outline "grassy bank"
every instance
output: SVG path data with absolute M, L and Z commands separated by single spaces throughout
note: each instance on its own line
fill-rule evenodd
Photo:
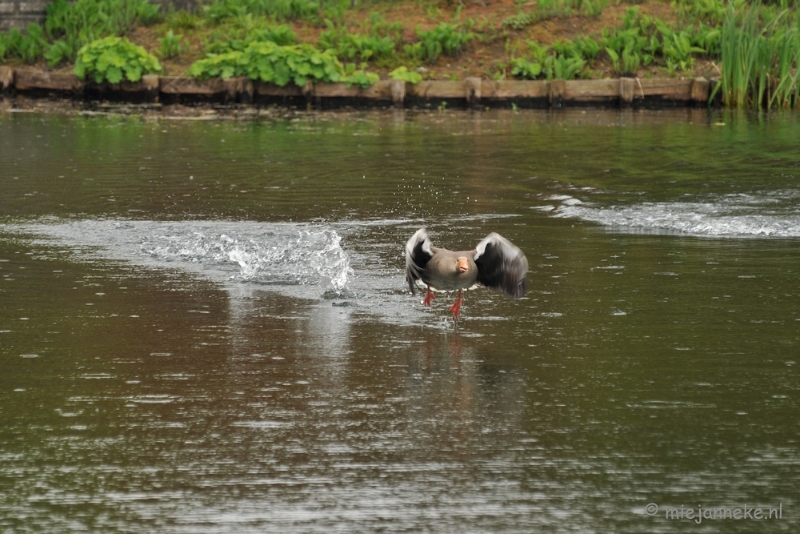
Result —
M 321 81 L 340 81 L 364 87 L 383 77 L 417 83 L 423 79 L 456 80 L 475 75 L 486 79 L 562 79 L 614 77 L 703 76 L 719 78 L 724 103 L 736 107 L 796 107 L 800 73 L 800 21 L 797 0 L 780 0 L 768 3 L 712 0 L 617 2 L 606 0 L 496 0 L 490 3 L 421 0 L 384 2 L 353 6 L 353 2 L 301 0 L 213 0 L 194 12 L 176 11 L 165 13 L 146 0 L 58 0 L 49 5 L 46 23 L 0 34 L 0 62 L 8 64 L 34 64 L 53 69 L 74 69 L 80 76 L 115 83 L 123 79 L 134 81 L 148 72 L 204 78 L 242 76 L 282 85 Z

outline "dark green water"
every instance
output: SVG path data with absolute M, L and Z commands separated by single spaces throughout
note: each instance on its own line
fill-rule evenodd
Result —
M 0 532 L 613 532 L 795 532 L 800 524 L 800 383 L 797 364 L 800 345 L 800 115 L 790 114 L 762 118 L 700 112 L 578 112 L 326 114 L 259 122 L 178 121 L 7 114 L 0 116 Z M 422 225 L 438 245 L 469 249 L 490 231 L 498 231 L 525 251 L 531 266 L 528 297 L 514 302 L 485 289 L 468 292 L 458 325 L 448 318 L 452 297 L 443 294 L 429 310 L 405 288 L 402 245 Z M 713 508 L 739 509 L 742 519 L 695 518 Z M 780 509 L 780 518 L 755 519 L 754 509 Z

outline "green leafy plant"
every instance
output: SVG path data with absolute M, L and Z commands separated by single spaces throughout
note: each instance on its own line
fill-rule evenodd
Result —
M 404 47 L 405 52 L 410 57 L 430 62 L 434 62 L 442 53 L 453 55 L 461 51 L 463 47 L 475 38 L 475 34 L 471 32 L 460 30 L 458 25 L 442 22 L 434 28 L 426 31 L 419 28 L 415 29 L 420 41 Z
M 54 67 L 63 62 L 71 59 L 74 52 L 73 50 L 73 46 L 63 40 L 57 40 L 50 45 L 47 51 L 44 55 L 44 57 L 50 67 Z
M 514 77 L 526 79 L 535 79 L 543 77 L 549 80 L 554 79 L 573 79 L 580 75 L 587 63 L 583 53 L 596 55 L 599 47 L 594 40 L 583 41 L 565 41 L 557 42 L 551 47 L 541 45 L 535 41 L 528 41 L 528 55 L 523 57 L 516 57 L 511 59 L 511 73 Z
M 413 71 L 409 71 L 406 66 L 400 66 L 389 73 L 389 78 L 394 80 L 398 80 L 413 84 L 419 84 L 422 80 L 422 75 L 417 72 Z
M 43 29 L 38 23 L 30 23 L 26 29 L 26 34 L 21 34 L 17 29 L 12 38 L 15 47 L 9 49 L 27 63 L 33 63 L 42 55 L 44 50 L 49 46 L 45 38 Z M 10 36 L 14 31 L 13 29 L 9 32 Z
M 690 69 L 694 64 L 694 59 L 693 54 L 704 53 L 703 49 L 693 45 L 691 35 L 685 31 L 673 31 L 667 28 L 662 28 L 662 53 L 667 65 L 667 69 L 671 72 L 678 70 L 684 71 Z
M 146 52 L 142 47 L 138 46 L 123 38 L 112 36 L 95 41 L 84 46 L 78 51 L 74 71 L 81 80 L 90 75 L 97 84 L 106 81 L 113 83 L 118 83 L 125 79 L 132 82 L 138 82 L 144 74 L 160 72 L 161 67 L 156 57 Z
M 352 34 L 336 28 L 328 20 L 328 30 L 323 32 L 319 39 L 319 46 L 324 49 L 333 49 L 339 58 L 345 60 L 359 59 L 365 61 L 372 59 L 386 59 L 395 55 L 396 41 L 392 37 L 373 34 Z
M 650 65 L 661 50 L 661 43 L 656 35 L 656 28 L 653 20 L 640 14 L 637 6 L 627 10 L 623 20 L 623 28 L 612 31 L 603 30 L 601 42 L 612 63 L 614 70 L 618 75 L 635 76 L 640 67 Z
M 525 79 L 535 79 L 539 78 L 543 71 L 543 67 L 541 63 L 537 61 L 531 61 L 525 58 L 516 58 L 511 60 L 511 68 L 512 66 L 511 74 L 515 77 Z
M 717 57 L 721 55 L 721 32 L 720 28 L 707 26 L 702 22 L 696 27 L 691 27 L 688 29 L 692 45 L 702 50 L 705 55 Z
M 386 37 L 390 37 L 395 41 L 402 39 L 403 31 L 403 25 L 399 22 L 389 22 L 385 20 L 382 14 L 372 11 L 368 20 L 362 23 L 361 27 L 364 33 Z
M 356 69 L 354 64 L 351 63 L 345 66 L 345 74 L 344 81 L 347 86 L 355 85 L 363 89 L 367 88 L 375 84 L 380 78 L 377 74 L 365 71 L 364 69 Z
M 344 68 L 331 51 L 321 51 L 309 44 L 283 46 L 267 41 L 251 43 L 244 51 L 234 51 L 223 54 L 213 55 L 194 63 L 189 69 L 189 74 L 197 78 L 242 76 L 283 86 L 292 83 L 303 87 L 308 81 L 319 82 L 339 82 L 345 78 Z
M 561 79 L 568 80 L 576 78 L 586 65 L 586 61 L 582 57 L 566 56 L 560 54 L 549 55 L 544 62 L 544 71 L 547 79 Z
M 575 40 L 558 41 L 551 45 L 552 50 L 564 56 L 577 57 L 589 60 L 595 58 L 602 49 L 601 45 L 595 40 L 590 37 L 576 37 Z
M 269 41 L 283 46 L 297 43 L 297 36 L 291 28 L 285 24 L 277 25 L 270 24 L 263 19 L 257 19 L 248 14 L 235 20 L 229 24 L 224 25 L 212 32 L 205 45 L 206 53 L 219 54 L 237 50 L 244 51 L 252 42 L 264 42 Z
M 188 71 L 189 75 L 200 79 L 215 78 L 219 77 L 225 79 L 244 74 L 244 66 L 242 60 L 243 51 L 238 50 L 229 52 L 217 54 L 210 54 L 205 58 L 197 61 L 191 65 Z

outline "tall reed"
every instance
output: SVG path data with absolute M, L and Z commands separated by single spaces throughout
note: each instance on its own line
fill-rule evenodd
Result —
M 798 70 L 800 66 L 800 18 L 785 10 L 764 23 L 768 15 L 762 9 L 760 3 L 756 2 L 747 11 L 737 12 L 730 6 L 722 28 L 721 42 L 722 62 L 722 77 L 720 87 L 726 105 L 734 108 L 755 107 L 790 107 L 797 106 L 800 77 Z

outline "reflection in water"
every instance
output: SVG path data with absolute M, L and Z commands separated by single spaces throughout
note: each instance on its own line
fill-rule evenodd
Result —
M 699 532 L 792 532 L 797 504 L 798 308 L 796 226 L 798 117 L 781 114 L 761 123 L 705 113 L 494 113 L 317 116 L 277 123 L 150 123 L 136 120 L 0 116 L 0 199 L 4 215 L 0 228 L 0 532 L 13 532 L 420 532 L 676 532 L 689 523 L 646 515 L 644 507 L 783 505 L 784 521 L 691 524 Z M 426 308 L 404 288 L 402 244 L 421 225 L 438 238 L 471 246 L 495 230 L 524 249 L 531 266 L 528 295 L 515 302 L 489 290 L 469 291 L 458 325 L 449 319 L 447 298 Z

